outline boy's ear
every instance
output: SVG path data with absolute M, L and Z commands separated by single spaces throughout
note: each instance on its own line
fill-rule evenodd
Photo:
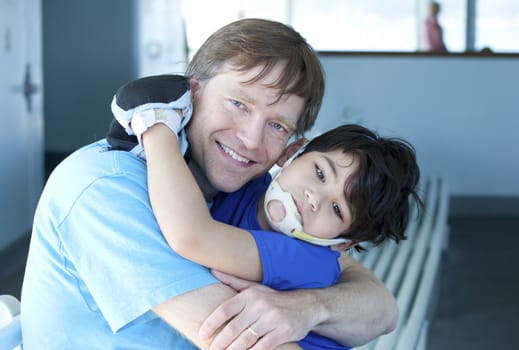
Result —
M 308 140 L 304 138 L 300 138 L 298 139 L 287 146 L 279 158 L 278 157 L 277 164 L 278 166 L 282 167 L 288 159 L 304 145 Z

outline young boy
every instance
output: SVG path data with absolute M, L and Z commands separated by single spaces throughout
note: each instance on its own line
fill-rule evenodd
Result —
M 188 91 L 180 89 L 174 97 L 175 103 L 139 105 L 128 114 L 118 107 L 131 91 L 139 90 L 135 86 L 120 89 L 112 105 L 115 116 L 128 132 L 136 134 L 140 144 L 144 147 L 147 161 L 149 193 L 154 212 L 164 235 L 171 247 L 179 254 L 202 265 L 249 280 L 257 281 L 279 290 L 326 287 L 335 283 L 342 269 L 339 263 L 340 250 L 357 247 L 360 242 L 380 243 L 387 239 L 405 240 L 405 229 L 409 218 L 410 198 L 420 203 L 416 190 L 419 179 L 419 170 L 413 148 L 402 140 L 382 138 L 365 128 L 355 125 L 344 125 L 315 138 L 286 163 L 272 181 L 269 174 L 252 182 L 237 192 L 216 196 L 210 213 L 200 190 L 184 161 L 176 134 L 190 114 Z M 329 339 L 311 333 L 298 344 L 306 349 L 346 348 Z M 222 149 L 223 153 L 239 162 L 240 156 Z M 139 155 L 144 155 L 143 150 L 137 146 Z M 169 127 L 155 125 L 161 122 Z M 229 222 L 233 227 L 218 221 Z

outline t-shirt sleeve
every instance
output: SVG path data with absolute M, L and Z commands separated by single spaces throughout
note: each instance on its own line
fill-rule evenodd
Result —
M 60 225 L 66 226 L 61 231 L 69 237 L 62 237 L 62 253 L 66 264 L 70 266 L 69 274 L 77 274 L 77 284 L 86 302 L 92 310 L 99 309 L 107 320 L 112 331 L 116 332 L 129 323 L 144 321 L 154 315 L 150 310 L 154 307 L 177 295 L 217 282 L 207 269 L 179 256 L 168 246 L 161 233 L 150 206 L 147 194 L 147 190 L 142 181 L 134 181 L 126 175 L 116 179 L 111 176 L 97 179 L 81 193 Z
M 334 284 L 340 274 L 339 257 L 339 253 L 331 250 L 327 247 L 323 247 L 308 243 L 279 233 L 266 231 L 254 230 L 250 230 L 256 242 L 262 263 L 263 275 L 262 283 L 275 289 L 280 290 L 285 290 L 305 288 L 320 288 L 327 287 Z
M 332 339 L 325 337 L 313 332 L 309 332 L 302 340 L 298 341 L 299 346 L 306 350 L 348 350 L 351 348 L 338 343 Z

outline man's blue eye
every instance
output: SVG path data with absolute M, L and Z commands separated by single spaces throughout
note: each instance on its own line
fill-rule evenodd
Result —
M 270 124 L 274 129 L 278 131 L 285 132 L 286 130 L 283 125 L 282 125 L 279 123 L 275 122 L 271 122 Z
M 243 108 L 243 104 L 239 101 L 235 100 L 230 100 L 233 105 L 239 108 Z

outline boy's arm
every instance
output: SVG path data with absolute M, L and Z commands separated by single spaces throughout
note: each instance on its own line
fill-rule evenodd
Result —
M 350 257 L 345 256 L 340 260 L 344 271 L 338 284 L 329 288 L 280 292 L 258 285 L 247 289 L 218 306 L 202 325 L 201 332 L 206 340 L 215 337 L 211 349 L 222 349 L 231 344 L 240 346 L 240 342 L 246 341 L 247 329 L 252 323 L 261 336 L 257 346 L 266 345 L 271 348 L 290 339 L 300 339 L 311 329 L 325 336 L 351 346 L 359 345 L 392 330 L 396 321 L 396 304 L 393 297 L 376 277 Z M 248 232 L 218 223 L 215 229 L 202 223 L 208 218 L 212 221 L 201 193 L 178 150 L 178 144 L 171 131 L 159 124 L 146 131 L 143 136 L 148 162 L 150 195 L 158 221 L 167 239 L 176 239 L 167 234 L 187 233 L 179 242 L 169 242 L 174 247 L 178 243 L 179 254 L 192 254 L 205 266 L 216 266 L 226 255 L 237 260 L 222 262 L 229 265 L 225 271 L 236 270 L 233 275 L 244 276 L 243 271 L 255 263 L 260 266 L 259 258 L 254 240 Z M 172 217 L 185 219 L 183 225 L 191 226 L 194 222 L 196 228 L 174 226 Z M 182 199 L 171 208 L 169 203 L 171 194 L 178 192 L 175 199 Z M 166 320 L 168 316 L 158 307 L 156 312 Z M 251 249 L 249 245 L 253 246 L 254 254 L 242 252 Z M 237 244 L 249 248 L 237 249 Z M 252 261 L 244 263 L 244 258 Z M 179 327 L 173 321 L 172 326 Z M 171 215 L 176 212 L 182 215 Z M 210 254 L 218 250 L 217 254 Z
M 153 210 L 162 232 L 170 246 L 179 254 L 188 259 L 205 266 L 217 269 L 242 278 L 261 282 L 262 274 L 260 256 L 254 239 L 249 232 L 217 221 L 212 218 L 199 188 L 181 154 L 176 136 L 165 126 L 161 124 L 156 124 L 143 133 L 142 138 L 147 160 L 149 193 Z
M 242 341 L 247 327 L 253 322 L 262 334 L 273 325 L 277 325 L 257 342 L 271 347 L 287 340 L 301 338 L 310 329 L 347 345 L 357 346 L 392 330 L 396 322 L 397 310 L 393 296 L 375 276 L 349 256 L 345 256 L 340 260 L 344 270 L 337 285 L 323 289 L 278 292 L 262 286 L 256 286 L 240 293 L 217 307 L 202 326 L 201 333 L 212 336 L 222 326 L 227 324 L 215 338 L 212 349 L 224 348 L 234 341 Z M 142 134 L 148 161 L 150 196 L 159 224 L 168 241 L 178 253 L 202 264 L 251 280 L 261 280 L 261 267 L 256 245 L 251 235 L 246 231 L 216 222 L 210 216 L 201 193 L 178 149 L 178 143 L 170 130 L 159 124 Z M 184 227 L 174 223 L 173 217 L 182 219 Z M 256 264 L 259 270 L 250 272 L 247 268 Z M 177 193 L 172 201 L 172 193 Z M 221 263 L 225 268 L 217 267 Z M 171 215 L 176 212 L 182 215 Z
M 179 254 L 189 259 L 207 266 L 220 266 L 235 275 L 241 275 L 249 280 L 255 277 L 261 280 L 261 266 L 255 242 L 251 235 L 246 231 L 216 222 L 211 218 L 203 197 L 179 150 L 176 138 L 166 126 L 157 124 L 146 131 L 143 135 L 143 143 L 146 150 L 150 199 L 156 216 L 162 231 L 171 246 L 175 248 Z M 236 293 L 224 285 L 212 285 L 202 289 L 183 294 L 154 308 L 155 313 L 194 342 L 199 348 L 208 349 L 212 339 L 200 339 L 198 331 L 203 319 L 209 315 L 212 310 Z M 252 333 L 245 331 L 235 339 L 239 348 L 248 348 L 256 343 L 257 339 Z M 295 342 L 277 345 L 276 349 L 296 350 L 301 349 Z

